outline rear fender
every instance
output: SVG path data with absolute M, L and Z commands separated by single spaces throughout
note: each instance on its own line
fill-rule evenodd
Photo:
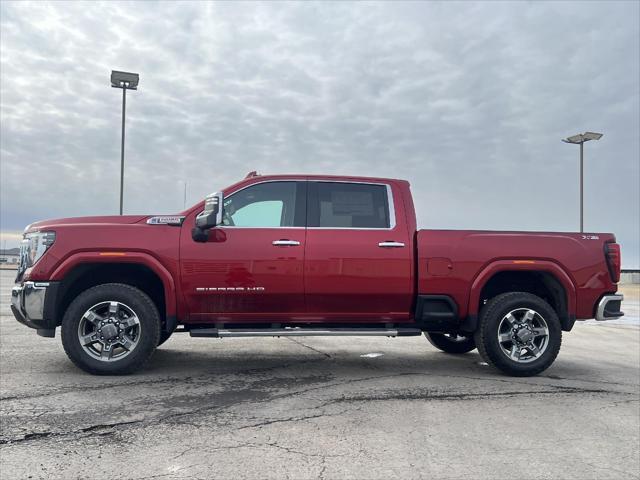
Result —
M 540 260 L 524 260 L 515 259 L 511 260 L 501 260 L 493 262 L 486 266 L 476 277 L 472 284 L 470 292 L 468 308 L 469 316 L 477 318 L 478 314 L 481 292 L 486 283 L 497 273 L 503 271 L 543 271 L 552 274 L 560 283 L 566 292 L 567 310 L 569 318 L 575 318 L 576 310 L 576 289 L 574 283 L 564 269 L 557 264 L 550 261 Z

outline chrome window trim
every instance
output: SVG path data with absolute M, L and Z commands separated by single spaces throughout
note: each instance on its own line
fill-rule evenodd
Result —
M 229 197 L 247 188 L 264 183 L 285 182 L 296 182 L 337 183 L 373 185 L 385 186 L 387 191 L 387 202 L 390 226 L 382 228 L 378 227 L 311 227 L 307 226 L 303 227 L 297 226 L 285 227 L 287 226 L 271 227 L 255 227 L 218 225 L 214 228 L 231 229 L 291 229 L 338 230 L 388 231 L 393 230 L 397 226 L 396 221 L 395 208 L 393 196 L 393 191 L 389 183 L 379 182 L 351 181 L 346 180 L 318 179 L 273 179 L 252 183 L 230 193 Z M 228 197 L 224 195 L 222 208 L 224 208 L 224 200 Z
M 297 229 L 304 230 L 306 227 L 295 226 L 287 227 L 286 226 L 282 227 L 283 226 L 277 227 L 261 227 L 239 226 L 233 226 L 217 225 L 213 228 L 230 229 L 261 229 L 265 230 L 282 229 Z

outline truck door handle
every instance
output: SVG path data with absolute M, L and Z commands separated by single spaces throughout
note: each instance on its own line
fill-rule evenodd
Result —
M 382 248 L 401 248 L 405 246 L 405 243 L 401 242 L 391 241 L 386 241 L 378 243 L 378 246 Z
M 276 240 L 271 243 L 275 246 L 299 246 L 300 242 L 299 241 L 284 239 L 279 239 L 281 240 Z

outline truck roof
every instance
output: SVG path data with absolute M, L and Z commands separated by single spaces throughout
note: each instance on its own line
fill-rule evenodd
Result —
M 395 182 L 410 183 L 403 179 L 380 177 L 359 176 L 345 175 L 333 175 L 311 174 L 276 174 L 262 175 L 252 171 L 242 180 L 237 183 L 242 183 L 249 179 L 272 180 L 281 180 L 285 179 L 302 180 L 308 179 L 319 180 L 336 180 L 351 181 L 374 182 Z

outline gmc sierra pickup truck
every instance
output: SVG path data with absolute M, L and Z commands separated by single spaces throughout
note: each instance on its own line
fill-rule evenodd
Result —
M 553 363 L 561 346 L 562 331 L 570 331 L 576 320 L 620 318 L 622 295 L 616 293 L 621 264 L 620 249 L 613 234 L 418 230 L 409 183 L 397 179 L 299 175 L 258 176 L 254 171 L 244 179 L 175 216 L 101 216 L 40 221 L 25 228 L 18 278 L 12 292 L 12 311 L 18 321 L 51 338 L 59 326 L 65 351 L 77 366 L 93 374 L 124 374 L 138 369 L 173 332 L 187 332 L 194 337 L 355 335 L 399 337 L 424 334 L 435 347 L 455 355 L 477 349 L 484 360 L 509 375 L 524 376 L 539 374 Z

